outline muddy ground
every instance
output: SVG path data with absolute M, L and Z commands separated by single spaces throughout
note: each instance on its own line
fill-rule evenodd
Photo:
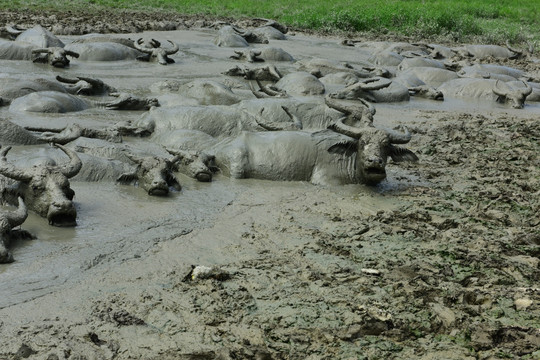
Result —
M 82 216 L 78 230 L 51 229 L 32 216 L 23 227 L 37 234 L 37 239 L 13 249 L 17 262 L 0 266 L 3 299 L 0 306 L 0 359 L 465 359 L 540 359 L 540 107 L 530 103 L 521 111 L 493 105 L 452 106 L 414 102 L 404 105 L 378 105 L 375 123 L 386 125 L 406 124 L 414 136 L 408 147 L 420 156 L 418 164 L 388 164 L 388 179 L 376 187 L 359 185 L 339 187 L 315 186 L 311 184 L 228 179 L 219 176 L 209 185 L 183 179 L 183 193 L 167 200 L 149 200 L 132 189 L 115 190 L 119 186 L 73 184 Z M 212 266 L 219 270 L 209 279 L 193 278 L 194 265 Z M 100 209 L 112 195 L 114 205 Z M 316 39 L 334 43 L 337 39 Z

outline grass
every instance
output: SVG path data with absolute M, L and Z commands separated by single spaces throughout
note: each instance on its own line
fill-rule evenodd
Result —
M 374 1 L 362 0 L 345 0 L 325 1 L 299 0 L 292 2 L 288 0 L 138 0 L 13 0 L 0 3 L 0 9 L 19 9 L 24 8 L 42 10 L 50 9 L 54 10 L 105 9 L 117 9 L 165 11 L 190 15 L 203 14 L 207 16 L 240 18 L 245 17 L 262 17 L 271 18 L 300 29 L 309 29 L 328 33 L 345 32 L 368 32 L 378 34 L 394 33 L 417 38 L 444 38 L 455 41 L 482 40 L 494 43 L 503 43 L 508 40 L 513 43 L 523 43 L 540 39 L 540 7 L 537 0 L 385 0 Z

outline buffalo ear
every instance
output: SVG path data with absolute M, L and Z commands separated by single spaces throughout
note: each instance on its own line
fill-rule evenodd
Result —
M 357 146 L 356 142 L 352 142 L 350 141 L 348 142 L 339 142 L 331 146 L 327 149 L 328 152 L 332 154 L 337 154 L 344 155 L 348 157 L 349 157 L 355 154 L 357 150 Z
M 124 184 L 129 184 L 139 179 L 135 173 L 124 173 L 117 178 L 116 181 L 121 183 Z
M 401 162 L 405 161 L 414 162 L 418 161 L 419 159 L 416 154 L 415 154 L 410 150 L 398 146 L 390 145 L 390 151 L 389 155 L 395 163 L 396 162 Z

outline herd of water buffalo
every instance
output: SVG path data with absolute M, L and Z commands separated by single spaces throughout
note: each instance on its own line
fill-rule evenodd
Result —
M 170 191 L 182 189 L 174 172 L 181 172 L 200 181 L 210 181 L 217 170 L 230 177 L 291 181 L 308 181 L 315 184 L 377 184 L 386 178 L 386 164 L 389 157 L 395 162 L 419 160 L 413 152 L 399 145 L 409 143 L 411 135 L 405 127 L 389 130 L 376 128 L 373 123 L 375 109 L 372 103 L 409 101 L 411 96 L 439 101 L 449 98 L 479 99 L 486 102 L 497 101 L 521 109 L 526 101 L 540 101 L 540 85 L 524 70 L 493 64 L 493 59 L 516 59 L 529 55 L 508 46 L 472 45 L 455 48 L 429 44 L 391 43 L 370 54 L 354 40 L 343 41 L 342 46 L 353 46 L 359 49 L 359 61 L 353 65 L 319 58 L 305 58 L 296 62 L 295 55 L 268 44 L 288 39 L 286 27 L 274 21 L 268 21 L 251 31 L 224 24 L 218 32 L 213 47 L 232 48 L 229 60 L 239 63 L 219 75 L 238 79 L 236 89 L 213 79 L 184 80 L 172 79 L 152 84 L 151 91 L 177 94 L 181 100 L 162 103 L 159 97 L 141 97 L 118 91 L 100 79 L 83 76 L 25 79 L 4 75 L 0 80 L 0 104 L 13 113 L 68 113 L 90 109 L 142 111 L 137 118 L 101 128 L 70 125 L 63 129 L 50 129 L 45 126 L 23 127 L 1 118 L 0 187 L 2 201 L 18 206 L 18 210 L 3 213 L 1 218 L 0 263 L 14 261 L 7 247 L 13 229 L 25 221 L 28 209 L 47 219 L 52 226 L 75 226 L 77 215 L 69 180 L 94 181 L 109 179 L 124 183 L 135 183 L 151 195 L 166 196 Z M 40 25 L 27 30 L 7 25 L 0 33 L 0 61 L 31 61 L 42 67 L 68 68 L 72 59 L 82 62 L 108 62 L 138 60 L 165 65 L 172 64 L 180 48 L 173 40 L 164 46 L 157 40 L 144 41 L 99 34 L 81 35 L 67 45 Z M 59 156 L 33 161 L 30 157 L 22 167 L 8 159 L 9 145 L 30 145 L 51 143 L 61 151 Z M 144 138 L 147 146 L 140 148 L 121 142 L 125 136 Z M 69 161 L 61 159 L 63 151 Z

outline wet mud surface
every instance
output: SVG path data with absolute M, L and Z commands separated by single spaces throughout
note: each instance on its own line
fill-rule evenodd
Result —
M 387 164 L 388 178 L 379 185 L 316 186 L 305 182 L 233 180 L 220 175 L 205 184 L 179 174 L 183 189 L 166 198 L 149 197 L 139 188 L 115 184 L 72 181 L 78 215 L 77 228 L 55 228 L 33 213 L 22 226 L 37 238 L 18 242 L 11 248 L 17 262 L 0 265 L 0 359 L 472 359 L 540 359 L 540 105 L 530 102 L 520 111 L 496 104 L 459 101 L 438 102 L 413 99 L 408 103 L 376 104 L 375 126 L 390 127 L 405 123 L 413 135 L 408 147 L 420 157 L 418 164 Z M 29 63 L 2 62 L 3 74 L 22 76 L 84 74 L 99 78 L 114 86 L 145 96 L 151 84 L 167 79 L 224 78 L 220 73 L 230 67 L 233 50 L 218 48 L 212 44 L 214 29 L 143 33 L 139 36 L 178 41 L 181 49 L 171 66 L 134 62 L 119 64 L 73 62 L 67 70 L 54 70 Z M 74 121 L 101 126 L 140 116 L 137 112 L 104 112 L 99 109 L 60 115 L 20 115 L 1 108 L 0 116 L 21 125 L 45 123 L 59 127 Z M 355 63 L 354 49 L 340 47 L 338 39 L 298 36 L 276 44 L 294 55 L 328 57 Z M 215 273 L 195 277 L 194 266 L 214 267 Z M 145 140 L 129 139 L 134 146 Z M 15 155 L 28 150 L 15 147 Z

